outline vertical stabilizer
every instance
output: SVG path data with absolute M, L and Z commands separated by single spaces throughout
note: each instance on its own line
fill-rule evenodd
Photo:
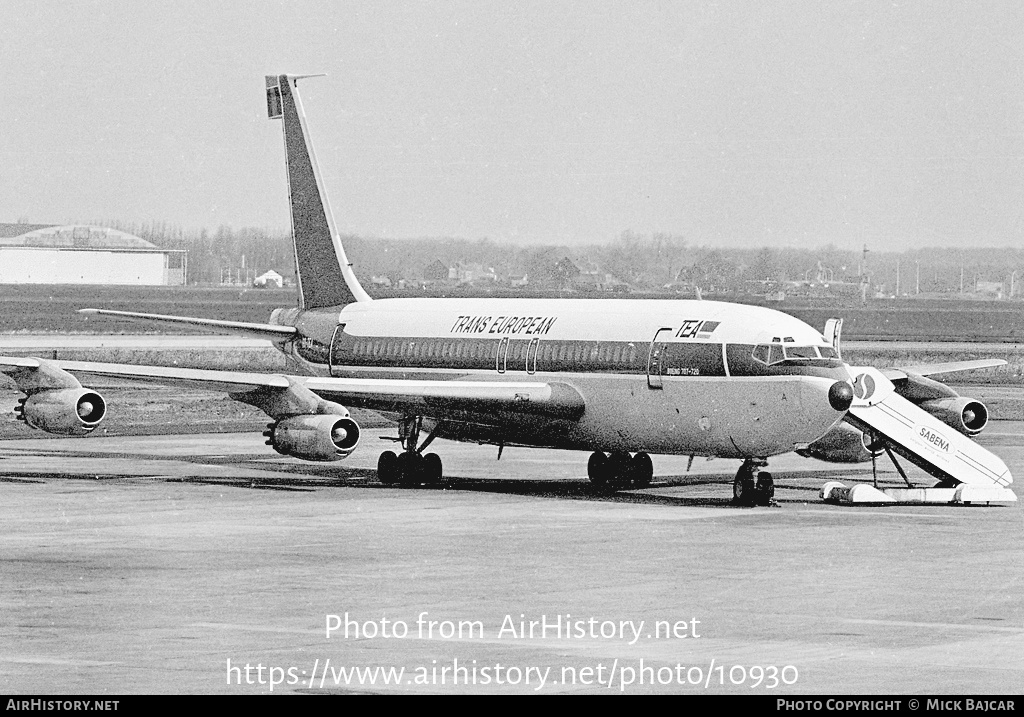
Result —
M 266 77 L 268 114 L 271 119 L 281 119 L 283 123 L 291 220 L 301 307 L 307 309 L 346 305 L 354 301 L 368 301 L 372 300 L 360 284 L 342 247 L 307 130 L 305 116 L 296 87 L 297 80 L 310 75 L 278 75 Z

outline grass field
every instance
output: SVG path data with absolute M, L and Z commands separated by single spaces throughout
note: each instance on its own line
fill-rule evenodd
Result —
M 0 285 L 0 333 L 20 332 L 35 333 L 117 333 L 122 330 L 128 333 L 151 331 L 168 332 L 167 326 L 151 323 L 129 322 L 105 317 L 90 317 L 75 313 L 82 308 L 95 308 L 163 314 L 174 314 L 239 321 L 265 323 L 274 308 L 296 306 L 296 293 L 292 290 L 257 289 L 240 287 L 124 287 L 92 286 Z M 175 327 L 174 333 L 190 333 L 189 329 Z
M 166 314 L 173 314 L 251 322 L 266 322 L 274 308 L 296 306 L 295 290 L 268 290 L 239 287 L 139 287 L 0 285 L 0 332 L 110 333 L 146 331 L 188 333 L 188 329 L 80 315 L 75 310 L 89 307 Z M 944 300 L 873 301 L 865 306 L 834 303 L 779 303 L 771 306 L 795 316 L 815 327 L 823 327 L 829 317 L 844 317 L 844 339 L 853 340 L 963 341 L 1024 342 L 1024 305 L 1013 302 L 991 302 Z M 533 294 L 542 298 L 554 298 L 557 294 Z M 644 298 L 635 294 L 616 298 Z M 504 291 L 499 295 L 512 296 L 512 292 Z M 653 295 L 647 298 L 667 298 Z

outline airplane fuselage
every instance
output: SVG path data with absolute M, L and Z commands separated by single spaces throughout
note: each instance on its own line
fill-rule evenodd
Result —
M 271 321 L 298 327 L 300 336 L 283 347 L 309 375 L 388 379 L 534 380 L 570 386 L 584 398 L 582 416 L 524 416 L 518 412 L 482 414 L 445 407 L 439 436 L 464 440 L 577 449 L 751 458 L 772 456 L 804 447 L 826 433 L 844 415 L 831 407 L 827 395 L 834 382 L 850 380 L 849 371 L 817 330 L 790 316 L 767 308 L 709 301 L 572 299 L 414 299 L 380 299 L 316 311 L 279 310 Z

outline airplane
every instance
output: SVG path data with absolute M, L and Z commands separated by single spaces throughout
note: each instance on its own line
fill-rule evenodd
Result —
M 361 285 L 343 248 L 309 134 L 297 83 L 311 75 L 266 76 L 267 116 L 282 122 L 299 306 L 276 309 L 265 324 L 85 308 L 82 313 L 163 322 L 268 339 L 288 357 L 290 374 L 269 374 L 0 356 L 0 365 L 23 393 L 15 414 L 29 426 L 64 435 L 85 435 L 97 428 L 107 411 L 103 397 L 80 383 L 79 378 L 109 377 L 222 391 L 265 412 L 272 419 L 264 435 L 277 453 L 310 461 L 336 461 L 348 456 L 359 446 L 361 431 L 348 408 L 367 408 L 395 418 L 399 450 L 379 453 L 377 477 L 385 485 L 438 486 L 444 478 L 442 457 L 426 449 L 438 438 L 498 446 L 540 447 L 588 451 L 587 476 L 600 491 L 651 485 L 654 453 L 725 458 L 741 461 L 733 482 L 733 502 L 746 506 L 772 504 L 776 487 L 767 467 L 769 458 L 794 451 L 834 462 L 870 461 L 883 452 L 908 459 L 938 479 L 938 487 L 977 498 L 1015 501 L 1006 464 L 972 440 L 989 419 L 986 407 L 926 376 L 998 365 L 1000 360 L 963 361 L 896 372 L 850 366 L 841 359 L 841 320 L 831 320 L 823 333 L 790 315 L 769 308 L 706 300 L 479 298 L 372 298 Z

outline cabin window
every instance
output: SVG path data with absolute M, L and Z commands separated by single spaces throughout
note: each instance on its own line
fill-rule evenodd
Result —
M 547 362 L 550 360 L 550 356 L 552 351 L 552 347 L 548 344 L 541 344 L 538 349 L 538 359 L 542 361 Z
M 834 348 L 830 346 L 819 346 L 818 350 L 822 358 L 827 359 L 837 359 L 839 358 L 838 354 Z

